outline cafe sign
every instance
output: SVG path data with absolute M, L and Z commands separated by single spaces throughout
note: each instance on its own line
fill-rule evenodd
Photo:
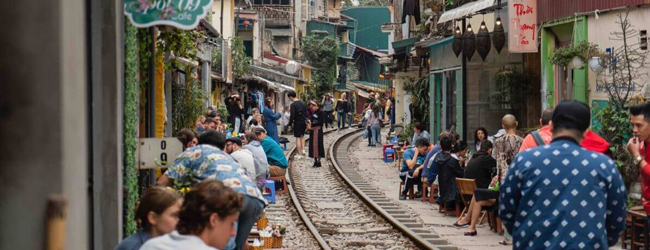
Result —
M 182 29 L 187 30 L 193 29 L 197 26 L 201 19 L 205 18 L 208 12 L 211 11 L 213 0 L 124 0 L 124 11 L 133 25 L 139 28 L 144 28 L 156 25 L 168 25 Z
M 533 53 L 538 51 L 537 44 L 538 37 L 537 34 L 537 0 L 508 0 L 508 7 L 509 28 L 508 37 L 508 49 L 510 53 Z

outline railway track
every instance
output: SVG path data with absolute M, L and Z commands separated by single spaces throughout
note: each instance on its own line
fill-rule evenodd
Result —
M 375 189 L 360 176 L 348 157 L 348 151 L 352 142 L 360 136 L 360 130 L 330 131 L 326 132 L 324 143 L 328 151 L 328 161 L 323 161 L 323 168 L 311 168 L 313 162 L 310 158 L 295 157 L 293 149 L 289 154 L 290 166 L 288 175 L 291 183 L 289 190 L 291 200 L 299 216 L 318 244 L 323 249 L 458 249 L 427 229 L 410 214 L 398 205 L 387 198 L 379 191 Z

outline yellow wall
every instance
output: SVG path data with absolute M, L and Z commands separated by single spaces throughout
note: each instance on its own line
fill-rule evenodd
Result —
M 165 98 L 164 87 L 164 63 L 163 54 L 159 54 L 159 56 L 156 56 L 155 79 L 155 124 L 156 128 L 155 135 L 158 139 L 164 137 L 164 131 L 166 116 Z

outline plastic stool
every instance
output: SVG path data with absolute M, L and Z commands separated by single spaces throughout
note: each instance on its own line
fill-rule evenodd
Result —
M 395 151 L 391 148 L 389 148 L 384 151 L 383 159 L 384 158 L 384 163 L 389 163 L 395 161 Z
M 263 197 L 270 203 L 274 204 L 275 202 L 276 193 L 275 186 L 275 182 L 272 180 L 267 180 L 264 187 L 263 192 Z

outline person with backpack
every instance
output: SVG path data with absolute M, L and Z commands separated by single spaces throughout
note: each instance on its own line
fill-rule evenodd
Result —
M 522 152 L 527 149 L 536 147 L 541 145 L 545 145 L 551 142 L 552 138 L 552 132 L 549 125 L 553 114 L 553 109 L 547 109 L 542 112 L 542 115 L 539 121 L 540 121 L 541 128 L 538 130 L 532 132 L 526 136 L 518 152 Z
M 531 132 L 524 140 L 520 148 L 519 152 L 522 152 L 528 149 L 549 144 L 552 140 L 552 132 L 550 126 L 551 120 L 553 113 L 553 109 L 547 109 L 542 112 L 542 116 L 540 122 L 542 126 L 539 130 Z M 611 156 L 611 152 L 609 152 L 610 143 L 594 132 L 588 129 L 583 140 L 581 141 L 580 145 L 587 150 L 605 154 Z

